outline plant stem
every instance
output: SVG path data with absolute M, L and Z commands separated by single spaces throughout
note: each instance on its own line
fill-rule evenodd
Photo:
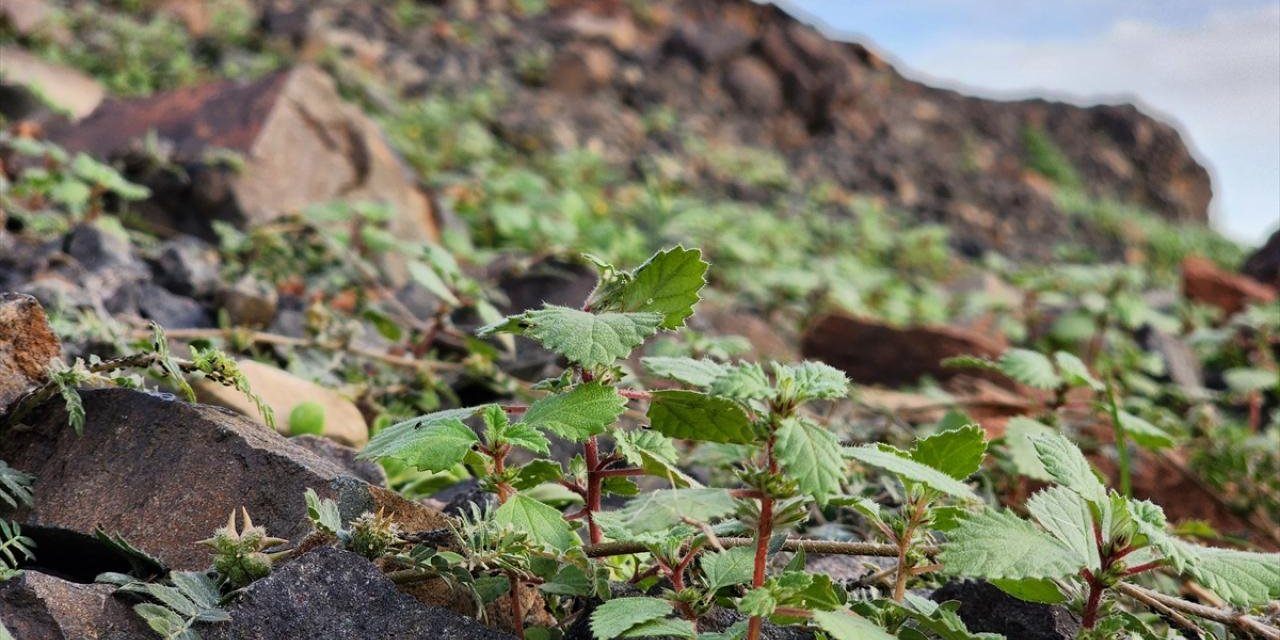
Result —
M 625 398 L 637 400 L 651 400 L 652 396 L 651 392 L 644 390 L 621 389 L 617 389 L 618 394 Z
M 513 626 L 515 630 L 517 638 L 524 640 L 525 636 L 524 627 L 524 614 L 520 596 L 521 583 L 520 579 L 515 572 L 508 572 L 508 577 L 511 583 L 510 597 L 513 620 Z
M 912 568 L 908 563 L 907 557 L 916 528 L 923 515 L 924 500 L 915 500 L 911 503 L 908 517 L 902 535 L 897 538 L 898 557 L 897 570 L 895 579 L 893 600 L 900 603 L 904 600 L 907 580 L 911 573 Z
M 1109 379 L 1106 386 L 1108 405 L 1116 442 L 1120 479 L 1121 494 L 1129 498 L 1132 494 L 1131 485 L 1130 462 L 1126 433 L 1120 418 L 1119 410 L 1114 391 L 1114 381 Z
M 757 588 L 762 586 L 764 582 L 768 550 L 772 531 L 773 499 L 767 495 L 760 499 L 760 516 L 757 530 L 752 587 Z M 752 616 L 749 622 L 747 640 L 759 640 L 762 624 L 762 618 L 758 616 Z
M 602 539 L 602 533 L 594 518 L 594 513 L 601 509 L 601 487 L 603 479 L 601 472 L 597 437 L 591 436 L 584 445 L 584 450 L 587 469 L 587 488 L 586 503 L 584 507 L 585 515 L 588 525 L 589 543 L 598 545 Z
M 1083 573 L 1089 588 L 1089 593 L 1082 620 L 1082 628 L 1092 630 L 1096 623 L 1098 612 L 1104 587 L 1090 571 L 1086 570 Z
M 781 545 L 781 549 L 787 551 L 803 551 L 810 554 L 827 555 L 846 555 L 876 557 L 896 557 L 898 553 L 898 545 L 881 543 L 798 539 L 788 539 Z M 583 549 L 586 555 L 593 558 L 636 554 L 646 552 L 647 548 L 640 543 L 620 542 L 607 542 L 587 545 Z M 756 538 L 736 537 L 723 537 L 718 539 L 719 544 L 725 548 L 752 546 L 756 544 Z M 924 546 L 915 549 L 927 557 L 937 556 L 941 549 L 936 546 Z

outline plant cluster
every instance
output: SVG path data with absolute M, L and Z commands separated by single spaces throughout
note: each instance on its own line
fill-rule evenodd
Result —
M 390 426 L 372 438 L 363 457 L 394 459 L 437 473 L 463 466 L 496 496 L 497 508 L 477 510 L 458 524 L 452 541 L 420 544 L 405 556 L 409 570 L 474 588 L 478 604 L 509 603 L 517 632 L 524 633 L 521 590 L 535 584 L 551 608 L 571 620 L 591 597 L 605 600 L 590 613 L 591 629 L 600 640 L 618 637 L 760 638 L 765 622 L 808 626 L 832 638 L 986 637 L 968 633 L 950 605 L 935 605 L 910 594 L 910 585 L 944 575 L 984 578 L 1019 598 L 1076 607 L 1089 637 L 1159 637 L 1147 618 L 1122 605 L 1120 595 L 1200 630 L 1187 616 L 1249 632 L 1274 629 L 1251 611 L 1280 596 L 1280 561 L 1273 555 L 1194 545 L 1170 533 L 1160 507 L 1105 488 L 1077 446 L 1046 423 L 1040 432 L 1011 432 L 1002 452 L 1055 484 L 1033 495 L 1024 507 L 1031 520 L 986 505 L 969 480 L 982 467 L 990 444 L 978 427 L 954 422 L 902 449 L 881 443 L 849 444 L 807 407 L 843 397 L 850 391 L 843 374 L 822 364 L 772 365 L 665 356 L 639 360 L 660 388 L 640 389 L 624 363 L 651 335 L 681 329 L 698 299 L 708 269 L 699 252 L 678 247 L 660 252 L 631 272 L 596 259 L 600 282 L 581 308 L 546 305 L 483 327 L 480 334 L 517 333 L 561 355 L 569 364 L 563 375 L 536 384 L 546 395 L 528 405 L 486 405 L 441 411 Z M 1109 391 L 1081 359 L 1062 351 L 1049 358 L 1033 350 L 1013 350 L 996 362 L 968 358 L 958 364 L 996 369 L 1054 395 L 1044 409 L 1052 417 L 1072 387 Z M 805 571 L 809 552 L 890 557 L 886 594 L 847 590 L 824 574 Z M 1136 583 L 1152 573 L 1190 576 L 1238 610 L 1209 614 Z M 860 518 L 878 540 L 859 542 L 792 537 L 815 518 Z M 1098 409 L 1113 419 L 1116 431 L 1148 445 L 1169 438 L 1161 429 L 1119 408 L 1113 390 Z M 693 449 L 727 461 L 712 477 L 725 481 L 709 486 L 682 470 L 681 451 Z M 725 629 L 703 629 L 708 614 L 717 607 L 737 611 L 741 621 Z M 567 465 L 548 456 L 555 441 L 581 447 Z M 891 498 L 884 497 L 868 480 L 893 479 Z M 641 595 L 613 594 L 621 580 L 635 584 Z M 609 495 L 628 499 L 620 507 L 606 508 Z M 627 407 L 633 402 L 645 405 L 643 418 Z M 556 505 L 578 505 L 567 513 Z

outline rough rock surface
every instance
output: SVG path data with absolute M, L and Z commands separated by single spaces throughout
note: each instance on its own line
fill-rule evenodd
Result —
M 301 435 L 289 438 L 291 443 L 309 450 L 322 457 L 338 463 L 350 474 L 375 486 L 385 487 L 387 483 L 386 472 L 378 463 L 363 459 L 357 459 L 358 450 L 338 443 L 328 438 L 314 435 Z
M 427 606 L 402 593 L 368 561 L 358 555 L 328 547 L 321 547 L 279 568 L 270 576 L 252 584 L 230 608 L 231 622 L 202 628 L 201 634 L 210 640 L 237 640 L 287 638 L 342 638 L 346 640 L 421 640 L 443 638 L 454 640 L 501 640 L 512 637 L 487 628 L 478 622 L 447 610 Z
M 29 427 L 15 427 L 0 440 L 0 459 L 39 478 L 40 498 L 33 508 L 21 510 L 13 516 L 19 523 L 68 529 L 89 534 L 99 525 L 168 562 L 175 569 L 204 569 L 209 562 L 207 550 L 195 544 L 224 524 L 230 511 L 246 506 L 256 523 L 265 526 L 271 535 L 297 541 L 310 530 L 303 495 L 308 487 L 337 500 L 344 519 L 382 508 L 411 532 L 445 525 L 439 514 L 346 474 L 342 466 L 294 444 L 260 424 L 219 408 L 190 404 L 140 392 L 112 389 L 82 391 L 87 420 L 82 437 L 66 426 L 67 415 L 58 403 L 44 406 L 27 419 Z
M 913 383 L 927 375 L 941 381 L 961 374 L 970 375 L 974 372 L 943 368 L 941 361 L 952 356 L 970 355 L 982 357 L 998 357 L 1006 347 L 997 339 L 968 330 L 952 327 L 927 327 L 897 328 L 877 321 L 840 314 L 830 314 L 815 319 L 806 329 L 801 339 L 801 350 L 804 357 L 818 359 L 842 370 L 856 383 L 895 386 Z
M 950 582 L 933 593 L 931 599 L 938 602 L 957 600 L 962 602 L 958 612 L 970 632 L 988 632 L 1004 634 L 1007 638 L 1023 640 L 1071 640 L 1077 637 L 1080 627 L 1080 621 L 1063 607 L 1027 602 L 1008 595 L 988 582 Z
M 1280 228 L 1268 238 L 1265 244 L 1253 252 L 1245 261 L 1241 269 L 1244 274 L 1260 282 L 1266 283 L 1280 290 Z
M 44 109 L 43 99 L 48 99 L 58 110 L 63 110 L 74 119 L 83 118 L 92 112 L 102 101 L 106 94 L 105 88 L 90 76 L 76 69 L 44 61 L 22 49 L 6 46 L 0 48 L 0 94 L 6 98 L 0 112 L 11 118 L 28 118 L 34 116 Z M 25 89 L 27 95 L 23 95 L 21 89 Z
M 241 225 L 260 224 L 311 205 L 335 200 L 384 202 L 397 210 L 392 231 L 406 240 L 424 241 L 437 237 L 428 202 L 417 189 L 371 119 L 341 99 L 331 79 L 317 68 L 305 66 L 278 72 L 248 84 L 224 81 L 190 87 L 135 100 L 110 100 L 78 124 L 51 129 L 50 138 L 73 151 L 86 151 L 103 158 L 125 156 L 150 130 L 173 147 L 171 162 L 183 167 L 191 181 L 176 182 L 161 175 L 132 176 L 153 189 L 153 198 L 139 207 L 142 214 L 158 226 L 213 239 L 211 221 L 222 220 Z M 211 149 L 241 153 L 245 166 L 236 172 L 207 158 Z
M 73 583 L 35 571 L 25 571 L 17 577 L 0 583 L 0 621 L 13 635 L 16 640 L 143 640 L 154 637 L 143 621 L 133 613 L 128 604 L 111 596 L 114 587 L 107 585 Z
M 37 300 L 29 295 L 9 292 L 0 294 L 0 411 L 28 390 L 41 383 L 50 360 L 59 356 L 61 348 L 58 338 L 53 334 L 43 309 Z
M 656 153 L 675 154 L 695 192 L 752 199 L 740 175 L 717 175 L 697 150 L 684 146 L 690 135 L 716 146 L 779 150 L 795 185 L 833 183 L 909 211 L 918 221 L 943 222 L 955 231 L 957 243 L 976 252 L 989 248 L 1019 257 L 1050 257 L 1054 241 L 1082 235 L 1079 220 L 1064 215 L 1052 192 L 1060 185 L 1138 205 L 1174 220 L 1206 223 L 1211 191 L 1208 173 L 1196 162 L 1176 130 L 1127 104 L 1082 107 L 1044 100 L 992 101 L 928 86 L 904 75 L 865 45 L 834 41 L 770 4 L 733 0 L 659 0 L 641 3 L 559 0 L 542 12 L 500 11 L 472 2 L 442 3 L 437 20 L 406 28 L 388 7 L 340 0 L 300 3 L 270 1 L 263 17 L 269 31 L 299 43 L 302 50 L 343 39 L 356 59 L 352 77 L 379 77 L 389 89 L 411 96 L 467 96 L 494 78 L 505 100 L 488 125 L 496 135 L 517 147 L 556 150 L 585 146 L 616 166 L 635 173 L 634 158 Z M 1075 179 L 1053 183 L 1031 139 L 1051 141 L 1071 166 Z M 566 52 L 548 65 L 547 78 L 527 78 L 525 62 L 546 51 Z M 646 130 L 645 120 L 661 110 L 677 123 L 673 130 Z M 1124 247 L 1100 247 L 1100 251 L 1118 256 Z M 605 80 L 596 70 L 617 69 Z
M 1276 289 L 1244 275 L 1233 273 L 1220 268 L 1207 258 L 1189 257 L 1181 265 L 1183 294 L 1190 300 L 1218 308 L 1227 316 L 1242 311 L 1249 303 L 1267 303 L 1275 301 L 1277 297 Z

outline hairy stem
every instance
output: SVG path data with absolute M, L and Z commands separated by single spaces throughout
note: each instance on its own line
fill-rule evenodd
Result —
M 511 584 L 510 596 L 511 602 L 511 608 L 513 619 L 512 623 L 517 637 L 521 640 L 525 639 L 524 624 L 524 614 L 520 596 L 521 584 L 521 580 L 515 572 L 508 572 L 508 577 Z
M 591 436 L 584 445 L 584 451 L 587 468 L 587 488 L 586 503 L 584 507 L 585 515 L 588 525 L 589 543 L 598 545 L 602 539 L 602 533 L 598 525 L 595 521 L 594 514 L 601 509 L 601 488 L 603 477 L 600 462 L 597 437 Z

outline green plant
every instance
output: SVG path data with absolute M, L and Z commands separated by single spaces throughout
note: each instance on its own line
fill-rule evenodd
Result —
M 1022 143 L 1028 157 L 1028 167 L 1061 186 L 1069 188 L 1078 188 L 1081 184 L 1081 179 L 1070 159 L 1043 129 L 1035 126 L 1025 126 L 1022 132 Z
M 211 538 L 198 542 L 213 549 L 214 568 L 226 583 L 234 589 L 242 588 L 256 580 L 269 575 L 272 567 L 273 555 L 265 551 L 270 548 L 288 543 L 288 540 L 268 536 L 264 528 L 253 524 L 247 509 L 242 509 L 242 526 L 237 528 L 235 511 L 230 514 L 227 524 L 217 530 Z
M 231 619 L 228 613 L 221 608 L 222 596 L 218 583 L 204 572 L 184 571 L 174 571 L 168 575 L 167 583 L 138 581 L 129 576 L 120 574 L 105 574 L 98 577 L 98 581 L 117 585 L 118 592 L 130 594 L 145 601 L 133 606 L 134 611 L 154 631 L 165 640 L 199 640 L 200 636 L 195 628 L 196 624 L 226 622 Z

